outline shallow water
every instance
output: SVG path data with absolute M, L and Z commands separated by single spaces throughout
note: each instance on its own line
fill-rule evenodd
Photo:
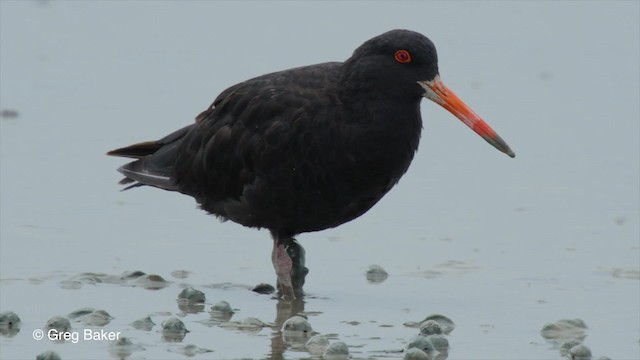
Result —
M 563 319 L 581 319 L 587 324 L 584 341 L 596 358 L 640 359 L 640 225 L 639 64 L 640 5 L 636 2 L 478 2 L 375 4 L 371 3 L 321 3 L 113 2 L 1 1 L 0 6 L 0 217 L 0 312 L 13 311 L 23 320 L 19 333 L 0 337 L 0 359 L 30 359 L 49 349 L 66 359 L 118 358 L 118 351 L 131 352 L 129 358 L 176 359 L 187 344 L 210 350 L 194 358 L 309 358 L 300 344 L 283 344 L 280 324 L 294 313 L 303 313 L 315 331 L 348 345 L 352 358 L 396 359 L 418 329 L 403 325 L 439 313 L 452 319 L 457 326 L 448 337 L 452 359 L 561 359 L 558 342 L 541 337 L 543 325 Z M 191 121 L 223 88 L 255 75 L 298 65 L 346 58 L 361 42 L 386 30 L 401 27 L 421 31 L 438 46 L 442 79 L 510 143 L 518 157 L 512 160 L 493 149 L 432 103 L 423 102 L 424 130 L 421 147 L 407 175 L 393 191 L 363 217 L 336 229 L 300 235 L 310 269 L 304 302 L 283 303 L 247 290 L 260 282 L 274 283 L 268 233 L 219 222 L 196 209 L 192 199 L 153 189 L 118 192 L 116 167 L 124 161 L 102 155 L 108 150 L 129 143 L 157 138 Z M 134 345 L 118 347 L 110 340 L 35 341 L 31 334 L 53 318 L 87 307 L 103 310 L 113 317 L 106 325 L 71 321 L 72 329 L 119 332 Z M 223 299 L 235 310 L 231 322 L 253 317 L 270 326 L 251 331 L 212 322 L 208 309 Z M 186 313 L 178 307 L 178 293 L 188 285 L 206 293 L 204 312 Z M 166 342 L 160 324 L 174 316 L 182 320 L 189 331 L 181 342 Z M 160 275 L 168 284 L 153 291 L 134 280 L 118 280 L 126 270 Z M 371 264 L 381 265 L 390 275 L 381 284 L 370 283 L 365 276 Z M 149 331 L 136 329 L 131 323 L 148 315 L 155 324 Z

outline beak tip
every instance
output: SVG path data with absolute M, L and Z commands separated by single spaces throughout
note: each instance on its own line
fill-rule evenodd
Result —
M 500 151 L 504 153 L 510 157 L 511 158 L 515 158 L 515 154 L 502 138 L 498 135 L 494 133 L 494 135 L 492 136 L 483 136 L 484 140 Z

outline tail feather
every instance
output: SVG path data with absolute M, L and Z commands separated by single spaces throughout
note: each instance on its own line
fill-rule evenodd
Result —
M 127 190 L 131 188 L 145 185 L 152 186 L 167 190 L 177 191 L 174 173 L 174 166 L 177 156 L 177 151 L 184 135 L 190 130 L 193 125 L 189 125 L 157 141 L 150 141 L 138 143 L 133 145 L 109 151 L 107 155 L 133 158 L 137 160 L 124 165 L 117 169 L 126 177 L 119 182 L 122 185 L 132 184 L 122 190 Z
M 142 142 L 107 152 L 107 155 L 113 156 L 134 158 L 138 159 L 155 153 L 163 147 L 182 139 L 186 134 L 194 125 L 193 124 L 184 127 L 170 134 L 159 140 Z
M 156 166 L 157 160 L 153 154 L 145 158 L 123 165 L 118 170 L 126 177 L 118 183 L 125 185 L 132 184 L 122 190 L 127 190 L 134 187 L 145 185 L 152 186 L 167 190 L 177 190 L 173 176 L 173 165 L 161 169 Z
M 107 155 L 113 156 L 134 158 L 138 159 L 152 154 L 159 150 L 163 145 L 163 144 L 158 141 L 149 141 L 147 142 L 143 142 L 117 149 L 107 152 Z

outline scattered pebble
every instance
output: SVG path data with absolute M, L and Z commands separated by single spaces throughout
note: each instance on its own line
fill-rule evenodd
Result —
M 293 316 L 284 322 L 283 327 L 283 331 L 288 332 L 299 332 L 308 333 L 312 331 L 312 327 L 311 326 L 307 319 L 301 316 Z
M 220 322 L 225 322 L 229 321 L 232 317 L 234 313 L 228 302 L 224 301 L 220 301 L 211 307 L 210 315 L 213 320 Z
M 82 320 L 84 324 L 94 326 L 103 326 L 108 324 L 113 318 L 110 314 L 103 310 L 98 310 L 94 312 L 83 317 Z
M 316 334 L 309 339 L 305 345 L 309 354 L 313 357 L 321 357 L 326 351 L 330 344 L 328 339 L 322 335 Z
M 381 266 L 374 264 L 369 266 L 369 268 L 366 273 L 366 278 L 369 283 L 374 284 L 379 284 L 383 282 L 388 278 L 388 274 Z
M 420 326 L 420 335 L 426 336 L 431 335 L 438 334 L 442 334 L 442 329 L 437 321 L 433 320 L 425 320 Z
M 55 329 L 59 332 L 68 332 L 71 328 L 70 322 L 67 318 L 60 316 L 55 316 L 53 317 L 47 321 L 46 326 L 45 324 L 46 329 Z
M 179 301 L 180 300 L 185 300 L 194 303 L 204 303 L 205 301 L 205 294 L 201 291 L 197 290 L 192 287 L 187 287 L 180 292 L 178 296 Z
M 131 324 L 135 329 L 139 330 L 148 331 L 152 330 L 152 329 L 155 324 L 151 319 L 149 315 L 147 317 L 136 320 L 132 323 Z
M 254 331 L 258 331 L 263 330 L 261 329 L 268 326 L 268 325 L 262 321 L 256 318 L 252 317 L 246 317 L 240 324 L 239 329 L 251 332 Z
M 565 341 L 560 345 L 559 349 L 560 355 L 564 357 L 568 357 L 570 355 L 570 351 L 573 347 L 578 345 L 581 344 L 581 340 L 571 339 L 566 341 Z
M 423 320 L 419 322 L 407 322 L 402 325 L 413 328 L 422 328 L 423 324 L 424 324 L 431 320 L 437 322 L 443 334 L 448 335 L 455 329 L 455 325 L 453 321 L 447 317 L 443 315 L 437 314 L 432 315 L 428 316 Z
M 103 326 L 108 324 L 113 318 L 110 314 L 103 310 L 94 309 L 94 308 L 87 307 L 74 311 L 67 315 L 68 318 L 73 320 L 80 321 L 87 325 L 94 326 Z
M 302 343 L 306 343 L 309 338 L 313 335 L 312 333 L 313 329 L 307 319 L 301 316 L 293 316 L 285 321 L 283 325 L 283 332 L 282 330 L 283 339 L 286 343 L 290 344 L 294 343 L 298 344 Z
M 192 287 L 187 287 L 180 292 L 177 300 L 179 309 L 187 313 L 198 313 L 204 311 L 205 294 L 201 291 L 197 290 Z
M 191 344 L 190 344 L 174 349 L 170 349 L 169 351 L 185 355 L 185 356 L 192 357 L 200 354 L 213 352 L 213 350 L 202 348 L 196 347 L 198 346 Z
M 219 301 L 218 303 L 214 304 L 211 308 L 211 312 L 229 313 L 233 314 L 234 313 L 230 305 L 227 301 Z
M 188 331 L 185 326 L 183 322 L 179 319 L 175 317 L 166 320 L 162 322 L 161 326 L 162 326 L 163 331 L 184 332 Z
M 347 360 L 349 357 L 349 351 L 347 345 L 343 342 L 338 341 L 331 343 L 324 353 L 323 358 L 326 360 Z
M 544 325 L 540 333 L 542 337 L 548 340 L 565 340 L 576 339 L 582 341 L 586 336 L 586 331 L 587 327 L 584 321 L 580 319 L 563 319 L 553 323 L 548 323 Z
M 7 311 L 0 314 L 0 335 L 4 336 L 11 337 L 17 334 L 20 330 L 21 325 L 21 321 L 19 317 L 15 312 L 11 311 Z
M 226 329 L 239 330 L 249 332 L 257 332 L 261 331 L 264 327 L 268 327 L 273 326 L 268 324 L 256 318 L 249 317 L 240 322 L 236 321 L 231 321 L 220 323 L 219 326 Z
M 431 342 L 431 343 L 435 349 L 435 351 L 432 358 L 435 360 L 443 360 L 448 358 L 449 342 L 447 338 L 443 335 L 438 334 L 435 334 L 427 336 L 427 340 Z
M 430 320 L 434 320 L 435 321 L 439 324 L 443 334 L 448 335 L 455 329 L 455 323 L 449 318 L 443 315 L 438 314 L 434 314 L 429 316 L 422 321 L 421 324 L 426 322 Z
M 253 288 L 252 291 L 261 294 L 271 294 L 275 292 L 275 288 L 272 285 L 264 283 L 260 283 Z
M 413 348 L 417 348 L 421 350 L 429 356 L 434 353 L 436 349 L 433 343 L 426 337 L 421 335 L 417 335 L 412 337 L 409 342 L 407 346 L 407 350 Z
M 67 315 L 68 318 L 73 320 L 86 315 L 92 313 L 96 310 L 95 308 L 87 307 L 73 311 Z
M 571 348 L 569 354 L 570 352 L 570 359 L 573 360 L 591 360 L 592 355 L 590 350 L 587 346 L 583 344 L 579 344 Z
M 147 274 L 146 273 L 142 271 L 137 270 L 135 271 L 126 271 L 121 274 L 120 279 L 127 281 L 129 280 L 133 280 L 143 276 Z
M 168 342 L 178 342 L 182 341 L 188 332 L 184 324 L 180 319 L 174 317 L 166 320 L 161 324 L 162 328 L 162 340 Z
M 151 274 L 149 275 L 144 275 L 139 277 L 134 281 L 134 285 L 142 287 L 149 290 L 158 290 L 163 288 L 169 285 L 167 281 L 159 275 Z
M 431 360 L 427 354 L 425 352 L 418 348 L 414 347 L 415 348 L 409 348 L 405 353 L 403 360 Z
M 61 360 L 61 358 L 56 352 L 52 351 L 49 350 L 41 353 L 36 356 L 36 360 Z

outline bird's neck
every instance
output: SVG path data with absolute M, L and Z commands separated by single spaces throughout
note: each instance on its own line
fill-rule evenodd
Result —
M 347 137 L 358 143 L 359 149 L 372 155 L 370 159 L 378 159 L 378 165 L 385 163 L 379 159 L 388 160 L 389 166 L 394 167 L 399 166 L 405 169 L 408 164 L 394 164 L 398 162 L 410 161 L 417 149 L 422 128 L 420 109 L 421 96 L 413 97 L 389 87 L 395 86 L 395 82 L 385 81 L 383 73 L 366 71 L 366 67 L 350 66 L 350 62 L 345 62 L 341 70 L 341 74 L 337 83 L 340 102 L 346 115 L 342 120 L 348 123 L 343 125 L 352 130 L 352 137 Z
M 422 97 L 418 95 L 414 96 L 405 91 L 398 89 L 399 83 L 392 81 L 386 73 L 379 71 L 371 71 L 369 66 L 358 66 L 348 61 L 342 64 L 336 85 L 338 96 L 343 106 L 350 112 L 358 115 L 350 118 L 354 121 L 362 121 L 385 130 L 399 126 L 416 126 L 421 127 L 420 110 L 420 102 Z
M 420 109 L 420 98 L 416 99 L 408 98 L 393 98 L 383 91 L 377 92 L 373 89 L 361 89 L 364 91 L 356 92 L 348 92 L 342 97 L 341 101 L 347 113 L 351 114 L 347 120 L 357 126 L 361 126 L 371 131 L 379 131 L 383 134 L 389 135 L 397 133 L 409 132 L 410 133 L 419 133 L 422 127 L 422 123 Z
M 370 94 L 360 94 L 350 104 L 348 101 L 344 104 L 351 115 L 345 120 L 351 123 L 345 127 L 351 130 L 351 136 L 346 137 L 353 143 L 357 144 L 355 151 L 364 154 L 360 159 L 363 167 L 369 166 L 373 169 L 371 173 L 390 174 L 394 183 L 406 171 L 418 147 L 422 129 L 422 124 L 419 101 L 405 103 L 380 99 L 373 95 L 370 100 L 365 97 Z M 352 151 L 353 145 L 347 147 L 347 152 Z M 365 164 L 368 160 L 371 164 Z

